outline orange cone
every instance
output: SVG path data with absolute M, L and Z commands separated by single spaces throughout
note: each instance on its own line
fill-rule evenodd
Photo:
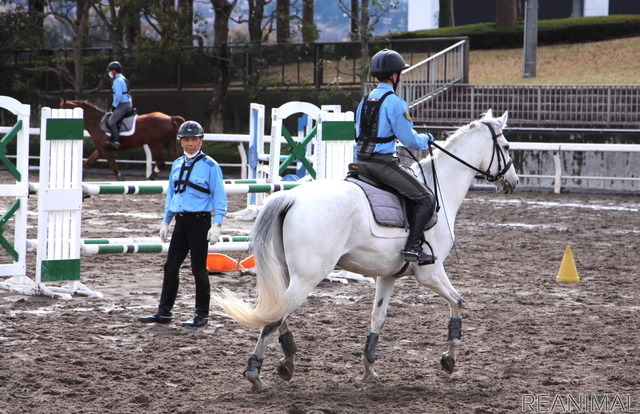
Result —
M 254 267 L 255 267 L 255 260 L 254 255 L 251 255 L 240 262 L 240 264 L 243 268 L 248 269 Z
M 574 260 L 571 248 L 567 245 L 560 267 L 558 274 L 556 278 L 556 282 L 567 283 L 576 283 L 580 282 L 580 280 Z
M 226 255 L 217 253 L 209 253 L 207 257 L 206 264 L 207 269 L 209 273 L 217 273 L 229 271 L 233 271 L 240 270 L 244 267 L 236 260 Z

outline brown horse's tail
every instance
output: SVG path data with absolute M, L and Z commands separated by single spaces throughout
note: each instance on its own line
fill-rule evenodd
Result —
M 174 136 L 177 136 L 177 132 L 180 125 L 186 121 L 185 118 L 184 118 L 180 116 L 171 116 L 172 123 L 174 124 L 176 133 L 175 132 Z

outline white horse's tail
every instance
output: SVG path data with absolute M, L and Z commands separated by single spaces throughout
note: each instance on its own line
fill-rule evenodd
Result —
M 284 255 L 282 236 L 282 227 L 284 216 L 295 200 L 292 194 L 288 191 L 271 197 L 259 213 L 252 234 L 252 243 L 256 258 L 257 289 L 258 293 L 256 305 L 252 307 L 236 294 L 227 289 L 223 289 L 220 295 L 213 294 L 213 298 L 224 310 L 226 315 L 248 327 L 261 328 L 270 323 L 278 321 L 284 317 L 286 306 L 284 298 L 284 294 L 288 284 L 288 271 Z

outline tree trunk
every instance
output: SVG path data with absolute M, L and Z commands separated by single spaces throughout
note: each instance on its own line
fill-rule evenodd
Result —
M 369 23 L 370 19 L 369 10 L 369 0 L 362 0 L 361 12 L 360 27 L 361 55 L 360 81 L 361 87 L 361 95 L 364 96 L 365 92 L 365 83 L 368 77 L 369 67 L 369 48 L 370 32 Z
M 289 0 L 277 0 L 276 29 L 277 43 L 280 44 L 288 43 L 291 37 L 290 32 L 290 5 Z
M 244 76 L 247 82 L 247 88 L 251 99 L 255 98 L 259 92 L 260 86 L 260 65 L 262 58 L 262 53 L 261 46 L 263 39 L 262 23 L 263 19 L 266 0 L 249 0 L 249 17 L 248 22 L 249 40 L 247 58 L 247 71 Z
M 224 133 L 226 130 L 226 120 L 224 116 L 224 109 L 226 105 L 228 87 L 230 82 L 229 66 L 230 58 L 230 54 L 228 44 L 229 22 L 231 14 L 238 0 L 229 1 L 225 0 L 211 0 L 215 15 L 214 22 L 214 39 L 212 63 L 212 73 L 213 89 L 212 97 L 209 103 L 209 107 L 211 114 L 209 130 L 214 133 Z
M 83 50 L 86 46 L 88 42 L 89 32 L 89 14 L 92 4 L 92 0 L 76 0 L 76 19 L 74 23 L 74 43 L 73 48 L 74 70 L 74 92 L 77 98 L 83 96 L 84 86 L 84 67 Z
M 177 23 L 178 27 L 179 45 L 182 45 L 190 47 L 193 43 L 193 0 L 178 0 L 178 19 Z
M 439 15 L 439 27 L 451 27 L 455 26 L 454 11 L 454 0 L 439 0 L 439 8 L 440 6 Z
M 350 23 L 351 21 L 350 30 L 350 37 L 352 41 L 358 40 L 359 28 L 359 0 L 351 0 L 350 15 Z
M 517 4 L 518 0 L 496 0 L 495 3 L 496 10 L 495 19 L 495 27 L 507 27 L 516 25 L 518 21 L 517 16 L 518 18 L 517 11 L 518 11 Z
M 302 37 L 304 43 L 312 43 L 317 40 L 318 36 L 317 30 L 314 21 L 314 0 L 303 0 L 302 9 Z
M 32 46 L 36 49 L 44 48 L 44 38 L 45 34 L 44 27 L 44 22 L 45 0 L 29 0 L 28 7 L 30 18 L 31 16 L 33 26 L 38 30 L 38 34 L 39 44 Z

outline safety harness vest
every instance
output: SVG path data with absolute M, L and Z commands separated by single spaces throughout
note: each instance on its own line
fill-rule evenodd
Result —
M 177 194 L 183 193 L 188 186 L 198 191 L 208 194 L 210 194 L 209 189 L 205 188 L 194 183 L 189 180 L 192 171 L 195 164 L 200 160 L 206 157 L 206 154 L 200 153 L 192 161 L 188 167 L 186 161 L 182 164 L 178 178 L 179 177 L 181 179 L 174 181 L 174 192 Z
M 385 99 L 395 92 L 388 91 L 380 99 L 370 98 L 368 94 L 365 98 L 361 112 L 360 126 L 359 124 L 360 135 L 355 139 L 358 144 L 356 151 L 357 151 L 359 158 L 369 158 L 373 152 L 376 143 L 389 143 L 396 139 L 395 135 L 387 137 L 377 137 L 380 108 Z

